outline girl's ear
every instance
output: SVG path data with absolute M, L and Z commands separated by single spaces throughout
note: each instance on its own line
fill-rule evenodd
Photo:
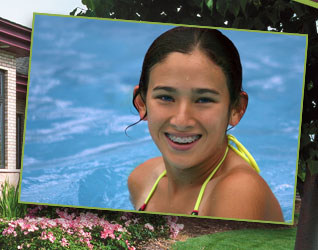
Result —
M 243 116 L 246 110 L 248 102 L 248 96 L 246 92 L 242 91 L 237 102 L 234 106 L 231 111 L 229 122 L 230 125 L 234 127 L 235 126 L 237 125 Z
M 139 85 L 136 85 L 134 88 L 134 97 L 137 91 L 139 92 L 136 97 L 134 101 L 134 105 L 135 105 L 139 113 L 140 119 L 143 120 L 147 120 L 147 118 L 143 116 L 147 115 L 146 114 L 146 105 L 143 100 L 139 91 L 138 91 L 139 89 Z

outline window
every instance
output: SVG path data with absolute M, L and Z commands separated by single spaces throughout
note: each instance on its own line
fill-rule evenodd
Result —
M 21 162 L 22 152 L 23 136 L 23 132 L 24 118 L 23 114 L 17 114 L 17 118 L 16 123 L 17 124 L 16 131 L 17 137 L 16 144 L 17 168 L 17 169 L 21 169 Z
M 4 145 L 5 142 L 4 137 L 4 120 L 5 122 L 4 115 L 4 107 L 5 103 L 4 94 L 4 86 L 5 76 L 4 71 L 1 71 L 0 69 L 0 168 L 5 168 L 5 164 Z

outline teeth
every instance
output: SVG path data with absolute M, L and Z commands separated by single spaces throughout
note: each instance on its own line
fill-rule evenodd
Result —
M 197 140 L 197 138 L 198 140 L 200 136 L 199 135 L 186 137 L 180 137 L 168 134 L 169 139 L 173 141 L 174 142 L 186 144 L 184 143 L 191 143 Z

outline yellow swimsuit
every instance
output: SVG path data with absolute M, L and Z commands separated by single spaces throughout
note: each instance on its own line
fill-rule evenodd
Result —
M 206 186 L 220 167 L 227 156 L 228 150 L 230 148 L 243 158 L 244 160 L 248 162 L 250 166 L 254 168 L 258 173 L 260 172 L 259 168 L 256 162 L 252 156 L 242 144 L 232 135 L 228 135 L 228 146 L 221 160 L 208 177 L 202 185 L 195 205 L 194 209 L 191 215 L 198 215 L 198 210 L 205 190 Z M 159 176 L 154 184 L 143 205 L 140 207 L 139 211 L 144 211 L 157 186 L 159 182 L 166 174 L 166 170 L 164 170 L 164 172 Z M 231 141 L 235 144 L 237 148 L 236 148 L 230 144 L 230 140 Z

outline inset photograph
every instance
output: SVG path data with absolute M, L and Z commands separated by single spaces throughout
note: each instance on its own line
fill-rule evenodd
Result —
M 35 14 L 33 27 L 22 166 L 20 203 L 40 204 L 190 216 L 288 224 L 292 224 L 296 191 L 296 184 L 307 40 L 306 35 L 179 25 Z

